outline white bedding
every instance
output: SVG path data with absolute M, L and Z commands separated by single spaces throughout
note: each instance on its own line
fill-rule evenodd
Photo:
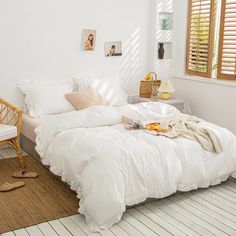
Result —
M 122 126 L 122 115 L 135 119 L 144 120 L 152 120 L 158 117 L 172 116 L 172 119 L 180 119 L 182 115 L 174 107 L 164 104 L 150 102 L 119 107 L 98 106 L 79 111 L 75 111 L 55 116 L 47 120 L 36 129 L 36 148 L 42 158 L 43 163 L 50 166 L 51 171 L 55 174 L 61 176 L 63 180 L 70 184 L 72 189 L 77 191 L 80 202 L 79 212 L 85 215 L 87 223 L 92 231 L 97 231 L 111 227 L 115 223 L 119 221 L 127 205 L 133 205 L 141 202 L 149 198 L 161 198 L 169 195 L 177 191 L 188 191 L 194 189 L 207 187 L 224 181 L 231 175 L 236 177 L 236 137 L 228 130 L 207 122 L 201 122 L 201 126 L 210 128 L 216 133 L 221 141 L 223 149 L 223 153 L 217 154 L 204 151 L 199 143 L 182 138 L 170 139 L 160 136 L 153 136 L 142 130 L 128 131 Z

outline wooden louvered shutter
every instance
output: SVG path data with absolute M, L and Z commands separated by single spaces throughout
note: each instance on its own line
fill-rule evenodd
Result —
M 215 17 L 216 7 L 215 0 L 189 0 L 189 13 L 188 20 L 187 39 L 186 62 L 186 74 L 202 76 L 203 77 L 211 77 L 212 69 L 213 52 L 214 46 L 215 22 Z
M 218 78 L 221 79 L 232 79 L 236 80 L 236 0 L 222 0 L 221 24 L 220 31 L 220 40 L 219 51 L 218 72 Z

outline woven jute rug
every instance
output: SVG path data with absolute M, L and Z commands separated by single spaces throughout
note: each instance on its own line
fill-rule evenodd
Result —
M 39 175 L 39 177 L 34 179 L 18 179 L 25 182 L 25 186 L 21 188 L 5 193 L 0 192 L 0 234 L 4 232 L 11 231 L 20 228 L 26 227 L 47 221 L 76 214 L 78 213 L 79 203 L 75 193 L 68 188 L 65 184 L 58 179 L 48 170 L 39 163 L 30 157 L 26 157 L 27 163 L 27 171 L 36 171 Z M 11 159 L 0 160 L 0 185 L 6 182 L 14 182 L 19 180 L 11 177 L 11 173 L 19 169 L 18 158 L 9 158 Z

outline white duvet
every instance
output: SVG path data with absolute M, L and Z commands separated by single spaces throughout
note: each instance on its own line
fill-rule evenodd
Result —
M 203 121 L 200 125 L 212 129 L 222 141 L 223 152 L 219 154 L 210 153 L 203 150 L 199 143 L 182 138 L 170 139 L 160 136 L 153 136 L 142 130 L 130 131 L 125 129 L 121 123 L 123 115 L 133 119 L 146 120 L 151 120 L 167 116 L 177 120 L 183 115 L 172 106 L 156 103 L 143 103 L 135 105 L 128 105 L 120 107 L 98 106 L 79 111 L 75 111 L 55 116 L 49 119 L 36 129 L 36 148 L 42 159 L 43 164 L 50 166 L 50 170 L 55 174 L 61 176 L 63 181 L 67 182 L 73 190 L 77 191 L 80 202 L 79 212 L 85 215 L 87 223 L 92 231 L 97 231 L 108 228 L 120 220 L 127 205 L 133 205 L 144 201 L 148 198 L 162 198 L 178 191 L 187 191 L 198 188 L 203 188 L 225 181 L 230 175 L 236 177 L 236 137 L 228 130 Z

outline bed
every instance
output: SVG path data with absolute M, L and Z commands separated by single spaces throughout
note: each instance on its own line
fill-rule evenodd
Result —
M 205 121 L 200 121 L 199 126 L 210 130 L 216 134 L 221 143 L 223 152 L 217 153 L 205 151 L 198 142 L 183 138 L 168 138 L 164 136 L 153 135 L 142 129 L 136 130 L 127 130 L 123 124 L 123 117 L 128 117 L 133 120 L 149 121 L 167 117 L 177 121 L 182 119 L 183 114 L 173 107 L 168 105 L 155 102 L 149 102 L 132 105 L 128 104 L 117 106 L 108 106 L 98 105 L 79 110 L 72 110 L 60 114 L 33 119 L 26 116 L 23 119 L 23 137 L 32 144 L 36 144 L 35 148 L 43 164 L 49 167 L 54 174 L 61 177 L 63 181 L 70 185 L 71 189 L 77 192 L 80 203 L 79 212 L 84 215 L 87 223 L 91 231 L 98 231 L 109 228 L 120 220 L 127 207 L 140 203 L 149 198 L 163 198 L 179 191 L 189 191 L 199 188 L 206 188 L 211 185 L 215 185 L 227 180 L 231 176 L 236 178 L 236 137 L 229 130 Z

